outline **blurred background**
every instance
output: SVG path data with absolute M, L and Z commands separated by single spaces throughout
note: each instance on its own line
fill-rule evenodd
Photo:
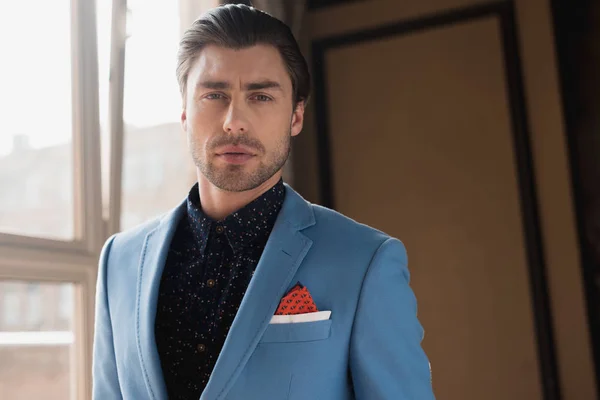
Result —
M 256 0 L 236 3 L 253 4 L 290 24 L 311 67 L 314 85 L 303 133 L 295 140 L 284 178 L 308 200 L 332 208 L 401 239 L 407 247 L 413 287 L 419 302 L 419 317 L 426 331 L 423 345 L 432 363 L 434 388 L 438 399 L 588 400 L 598 398 L 600 342 L 600 2 L 589 0 Z M 211 0 L 30 0 L 0 2 L 0 351 L 0 399 L 90 399 L 95 283 L 99 251 L 107 237 L 169 210 L 183 200 L 196 179 L 179 122 L 181 103 L 175 75 L 175 57 L 180 36 L 200 13 L 225 1 Z

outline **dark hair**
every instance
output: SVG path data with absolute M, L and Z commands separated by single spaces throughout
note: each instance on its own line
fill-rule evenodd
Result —
M 294 108 L 299 102 L 308 100 L 310 93 L 310 76 L 307 64 L 290 29 L 286 24 L 274 17 L 260 10 L 244 5 L 227 4 L 212 9 L 200 16 L 184 34 L 180 42 L 178 54 L 177 69 L 177 76 L 181 93 L 184 99 L 189 72 L 191 67 L 204 47 L 210 44 L 235 49 L 243 49 L 259 44 L 266 44 L 275 46 L 281 55 L 286 66 L 292 82 Z

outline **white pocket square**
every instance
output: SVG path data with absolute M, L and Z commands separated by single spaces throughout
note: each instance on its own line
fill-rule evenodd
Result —
M 318 311 L 320 312 L 305 313 L 301 314 L 289 315 L 274 315 L 271 320 L 269 324 L 299 323 L 306 322 L 312 322 L 325 320 L 329 320 L 331 315 L 331 311 Z

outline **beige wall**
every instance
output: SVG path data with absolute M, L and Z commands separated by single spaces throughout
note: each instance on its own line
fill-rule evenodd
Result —
M 564 399 L 595 399 L 595 386 L 590 351 L 590 342 L 583 303 L 579 258 L 574 226 L 572 201 L 570 195 L 570 182 L 558 90 L 549 9 L 546 1 L 518 1 L 515 8 L 519 34 L 526 104 L 531 132 L 532 160 L 535 171 L 535 184 L 538 196 L 542 242 L 545 258 L 551 310 L 554 321 L 554 332 L 558 361 L 559 379 Z M 361 152 L 365 146 L 353 148 L 348 142 L 352 140 L 345 131 L 366 131 L 381 120 L 364 118 L 368 114 L 352 96 L 344 94 L 344 87 L 355 89 L 356 77 L 368 73 L 361 70 L 361 65 L 366 65 L 365 71 L 369 71 L 368 58 L 382 60 L 381 55 L 389 41 L 385 41 L 380 45 L 352 47 L 357 53 L 334 50 L 329 53 L 328 90 L 336 90 L 336 96 L 330 96 L 329 112 L 330 123 L 339 125 L 331 127 L 333 137 L 332 142 L 338 151 L 334 163 L 334 183 L 338 181 L 337 193 L 343 185 L 356 187 L 355 192 L 364 196 L 348 194 L 350 199 L 358 202 L 358 207 L 338 202 L 338 208 L 345 208 L 363 222 L 373 223 L 409 242 L 413 240 L 413 247 L 408 249 L 411 262 L 427 259 L 430 255 L 424 253 L 426 235 L 420 238 L 410 232 L 403 234 L 403 230 L 389 225 L 378 211 L 386 209 L 385 201 L 369 199 L 363 195 L 374 189 L 373 181 L 369 183 L 364 175 L 372 163 L 367 163 L 350 172 L 341 170 L 353 164 L 353 152 Z M 485 3 L 480 1 L 456 0 L 434 0 L 401 2 L 386 0 L 373 0 L 311 12 L 308 17 L 303 46 L 308 52 L 312 41 L 348 32 L 371 28 L 390 23 L 409 20 L 451 9 Z M 309 200 L 320 202 L 319 183 L 320 168 L 317 155 L 317 133 L 315 128 L 314 109 L 309 108 L 305 130 L 295 143 L 295 187 Z M 476 293 L 486 287 L 484 283 L 478 288 L 478 280 L 505 278 L 504 284 L 520 288 L 514 304 L 508 299 L 490 297 L 491 305 L 499 302 L 504 313 L 511 304 L 520 308 L 521 317 L 516 318 L 515 323 L 525 330 L 519 340 L 526 339 L 528 326 L 533 320 L 533 315 L 527 315 L 531 307 L 527 300 L 528 292 L 528 282 L 524 267 L 513 264 L 508 275 L 480 275 L 466 270 L 456 283 L 456 289 L 462 284 L 469 284 L 467 292 Z M 419 282 L 415 284 L 417 295 L 427 311 L 427 302 L 435 300 L 435 293 L 444 293 L 437 286 L 436 275 L 423 274 L 420 269 L 433 268 L 424 261 L 413 274 Z M 417 131 L 431 125 L 425 113 L 418 114 L 413 103 L 399 104 L 397 108 L 399 124 Z M 484 74 L 478 85 L 493 85 L 492 81 L 486 80 L 485 73 L 502 66 L 499 61 L 484 55 L 490 52 L 502 56 L 501 48 L 491 49 L 494 37 L 487 34 L 487 39 L 476 51 L 483 52 L 482 60 L 492 62 L 478 70 Z M 435 347 L 436 338 L 432 336 L 432 327 L 437 335 L 444 335 L 444 326 L 449 324 L 446 318 L 430 313 L 423 315 L 423 306 L 420 312 L 421 319 L 429 322 L 428 338 L 425 346 Z M 459 177 L 483 173 L 489 158 L 478 161 L 475 157 L 464 164 L 470 168 L 455 175 Z M 477 60 L 477 55 L 468 47 L 462 52 L 455 49 L 452 57 L 458 57 L 457 63 L 463 62 L 468 66 Z M 413 157 L 418 163 L 420 154 L 432 161 L 438 160 L 431 149 L 414 147 L 410 150 L 418 149 L 417 155 L 398 152 L 398 156 Z M 520 222 L 518 211 L 513 210 L 510 218 L 502 218 L 496 222 L 494 229 L 503 221 L 517 223 L 508 231 L 518 236 Z M 516 190 L 516 178 L 509 167 L 494 163 L 499 173 L 506 174 L 511 190 Z M 435 172 L 416 168 L 412 171 L 413 183 L 418 184 L 420 175 L 435 183 Z M 462 102 L 473 111 L 477 106 L 477 93 L 462 93 L 459 88 L 454 88 L 458 96 L 476 96 Z M 418 201 L 428 201 L 434 205 L 442 193 L 422 190 Z M 414 96 L 425 102 L 432 91 L 425 87 L 413 86 Z M 398 206 L 408 208 L 408 216 L 417 203 L 411 203 L 410 199 L 402 200 L 403 191 L 399 189 Z M 502 209 L 507 210 L 507 201 L 517 198 L 505 192 L 499 194 Z M 474 203 L 483 208 L 475 215 L 486 216 L 492 212 L 485 207 L 485 199 Z M 516 242 L 506 248 L 512 251 L 523 251 L 517 243 L 525 243 L 517 237 Z M 434 233 L 440 244 L 448 232 L 441 229 Z M 436 371 L 436 365 L 433 359 L 434 383 L 445 370 Z M 401 48 L 406 51 L 419 52 L 419 41 L 413 41 L 414 48 Z M 419 66 L 413 66 L 414 70 L 402 70 L 412 78 L 419 70 Z M 464 183 L 463 192 L 475 194 L 474 187 Z M 447 301 L 465 305 L 476 302 L 475 298 L 461 304 L 456 297 Z M 473 345 L 484 343 L 488 338 L 474 337 Z M 528 361 L 535 352 L 534 343 L 530 342 Z M 501 315 L 488 321 L 493 326 L 503 319 Z M 433 92 L 437 94 L 444 81 L 437 81 Z M 524 257 L 515 254 L 506 258 L 514 262 Z M 471 156 L 490 155 L 480 148 L 480 152 L 474 151 Z M 504 120 L 497 112 L 503 107 L 494 107 L 496 120 Z M 469 252 L 467 245 L 461 253 L 473 257 L 477 253 Z M 510 159 L 505 152 L 498 160 L 505 163 Z M 472 33 L 474 42 L 484 31 Z M 483 302 L 479 311 L 481 317 L 487 305 Z M 362 82 L 361 90 L 368 90 L 369 85 Z M 451 115 L 460 115 L 460 108 L 452 111 Z M 447 220 L 449 224 L 463 224 L 463 222 Z M 440 357 L 444 349 L 433 350 Z M 483 331 L 474 330 L 470 333 L 482 335 Z M 515 365 L 516 371 L 520 368 L 528 369 L 522 365 Z M 412 125 L 407 125 L 408 117 L 412 117 Z M 406 63 L 412 62 L 415 57 L 408 57 Z M 498 88 L 502 89 L 502 82 L 497 80 Z M 415 220 L 413 227 L 419 227 L 419 221 Z M 438 393 L 439 398 L 448 398 L 442 393 Z M 468 43 L 468 38 L 456 43 Z M 449 237 L 450 243 L 459 239 Z M 410 164 L 402 164 L 404 168 L 410 168 Z M 480 368 L 494 368 L 488 364 Z M 512 382 L 499 381 L 510 386 Z M 398 66 L 403 65 L 401 55 Z M 478 73 L 475 68 L 468 73 Z M 500 150 L 492 155 L 502 155 Z M 355 178 L 345 183 L 341 180 Z M 490 232 L 482 231 L 483 237 Z M 487 266 L 494 263 L 481 262 Z M 501 102 L 501 93 L 496 95 Z M 447 346 L 442 340 L 437 343 Z M 500 351 L 501 347 L 489 351 Z M 498 41 L 493 46 L 501 46 Z M 485 141 L 477 146 L 485 146 Z M 495 285 L 503 285 L 501 280 Z M 385 124 L 379 126 L 385 130 Z M 449 249 L 436 248 L 441 251 Z M 378 161 L 375 154 L 373 160 Z

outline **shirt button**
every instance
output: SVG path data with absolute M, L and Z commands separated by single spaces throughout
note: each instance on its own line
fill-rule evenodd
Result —
M 223 226 L 218 225 L 216 228 L 216 232 L 219 234 L 222 234 L 224 230 Z
M 198 344 L 197 347 L 198 352 L 202 353 L 203 352 L 206 350 L 206 346 L 203 344 Z
M 208 287 L 212 288 L 213 287 L 215 286 L 215 280 L 212 279 L 208 279 L 206 283 Z

